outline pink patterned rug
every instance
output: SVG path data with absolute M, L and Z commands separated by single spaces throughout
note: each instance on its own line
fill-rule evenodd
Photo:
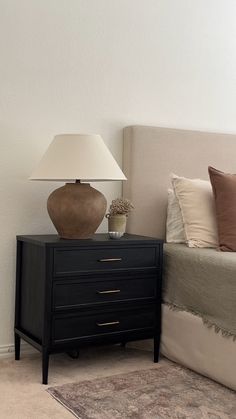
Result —
M 236 419 L 236 393 L 219 384 L 165 359 L 154 368 L 87 381 L 48 388 L 47 391 L 79 419 L 205 419 Z

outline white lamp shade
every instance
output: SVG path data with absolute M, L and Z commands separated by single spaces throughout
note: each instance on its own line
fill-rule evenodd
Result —
M 59 181 L 76 181 L 74 180 L 89 181 L 126 180 L 126 178 L 109 150 L 102 139 L 100 135 L 66 134 L 55 136 L 52 142 L 43 156 L 37 167 L 33 172 L 30 178 L 32 180 Z

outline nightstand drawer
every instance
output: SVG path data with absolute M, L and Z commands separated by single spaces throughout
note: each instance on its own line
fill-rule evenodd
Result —
M 123 331 L 149 329 L 153 329 L 155 320 L 154 309 L 154 305 L 143 308 L 145 307 L 129 310 L 124 310 L 102 313 L 92 313 L 89 315 L 78 315 L 59 317 L 54 318 L 54 334 L 53 339 L 54 343 L 61 343 L 70 340 L 74 340 L 82 338 L 98 336 L 104 334 L 115 334 Z
M 157 274 L 151 275 L 146 274 L 145 276 L 135 277 L 131 279 L 130 277 L 124 277 L 121 279 L 116 279 L 96 280 L 96 282 L 84 282 L 72 280 L 70 281 L 55 281 L 53 289 L 53 306 L 55 310 L 68 309 L 91 304 L 101 304 L 128 300 L 151 299 L 156 298 Z
M 134 247 L 130 248 L 119 247 L 113 248 L 110 246 L 109 248 L 95 249 L 97 250 L 87 249 L 56 249 L 54 253 L 54 276 L 61 276 L 77 274 L 81 272 L 90 271 L 97 271 L 119 269 L 154 267 L 157 265 L 156 247 L 148 247 L 138 248 Z

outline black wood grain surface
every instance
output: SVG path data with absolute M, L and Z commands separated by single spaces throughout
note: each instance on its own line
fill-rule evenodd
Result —
M 24 339 L 42 352 L 42 380 L 45 385 L 48 381 L 48 373 L 49 355 L 55 352 L 72 351 L 89 344 L 123 343 L 130 341 L 154 337 L 154 362 L 158 361 L 160 341 L 161 321 L 161 294 L 163 241 L 158 239 L 134 235 L 126 234 L 119 240 L 110 239 L 107 234 L 97 234 L 92 239 L 80 240 L 64 240 L 55 235 L 37 235 L 17 236 L 16 294 L 15 317 L 15 359 L 20 359 L 20 339 Z

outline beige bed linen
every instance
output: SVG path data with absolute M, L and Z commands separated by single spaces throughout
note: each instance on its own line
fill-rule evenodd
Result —
M 161 352 L 166 357 L 214 380 L 232 389 L 236 390 L 236 364 L 235 360 L 236 354 L 236 343 L 231 339 L 224 339 L 221 334 L 216 334 L 213 330 L 204 326 L 200 318 L 184 311 L 173 311 L 163 304 L 162 307 L 162 329 Z M 147 343 L 151 349 L 151 342 Z
M 198 179 L 191 179 L 173 174 L 172 177 L 172 183 L 181 211 L 186 239 L 186 243 L 190 247 L 206 248 L 211 247 L 215 248 L 218 247 L 218 235 L 216 219 L 215 201 L 210 181 Z
M 166 305 L 162 303 L 162 324 L 161 347 L 161 354 L 173 361 L 181 364 L 224 385 L 236 391 L 236 364 L 235 360 L 236 352 L 236 343 L 231 339 L 224 339 L 221 334 L 216 334 L 213 329 L 209 329 L 203 323 L 201 318 L 185 311 L 173 311 Z M 148 350 L 153 351 L 153 340 L 147 340 L 143 341 L 129 342 L 128 346 L 143 350 Z

